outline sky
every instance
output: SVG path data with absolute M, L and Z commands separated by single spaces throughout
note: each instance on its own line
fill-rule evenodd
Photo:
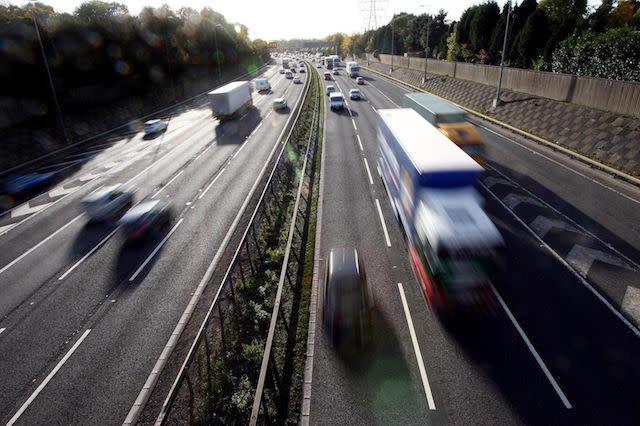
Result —
M 368 25 L 371 0 L 303 0 L 299 1 L 263 0 L 122 0 L 118 1 L 127 5 L 131 14 L 138 14 L 144 6 L 158 7 L 166 3 L 175 11 L 185 6 L 199 10 L 204 7 L 209 7 L 225 16 L 227 22 L 240 23 L 248 26 L 250 39 L 260 38 L 266 41 L 297 38 L 322 38 L 337 32 L 351 34 L 364 31 Z M 443 2 L 424 0 L 376 0 L 378 26 L 385 24 L 394 13 L 405 12 L 417 14 L 426 13 L 436 13 L 441 7 L 448 12 L 447 19 L 457 20 L 465 9 L 484 0 L 450 0 Z M 39 0 L 43 3 L 52 5 L 56 11 L 72 13 L 83 1 L 65 0 Z M 0 3 L 23 5 L 27 1 L 0 0 Z M 306 15 L 309 6 L 314 17 L 310 20 Z M 599 4 L 600 0 L 588 0 L 590 5 Z M 497 0 L 499 5 L 505 4 L 506 0 Z

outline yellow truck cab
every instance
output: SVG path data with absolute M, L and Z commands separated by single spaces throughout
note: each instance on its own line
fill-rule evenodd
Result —
M 473 125 L 467 121 L 467 115 L 465 111 L 448 102 L 427 93 L 410 93 L 405 95 L 405 107 L 413 109 L 429 122 L 435 126 L 466 153 L 484 167 L 484 145 L 481 137 Z

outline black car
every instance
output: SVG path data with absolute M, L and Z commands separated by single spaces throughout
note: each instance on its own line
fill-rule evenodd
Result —
M 367 282 L 365 271 L 356 249 L 352 248 L 333 248 L 328 258 L 325 280 L 323 303 L 323 322 L 330 341 L 336 347 L 352 343 L 357 346 L 362 346 L 372 338 L 372 319 L 374 304 L 373 294 Z
M 146 236 L 158 236 L 167 229 L 171 221 L 171 207 L 170 203 L 160 200 L 154 200 L 140 203 L 132 208 L 120 219 L 119 223 L 128 242 L 132 242 L 140 240 Z

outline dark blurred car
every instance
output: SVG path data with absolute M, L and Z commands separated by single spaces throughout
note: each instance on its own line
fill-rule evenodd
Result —
M 352 248 L 333 248 L 328 258 L 325 281 L 323 304 L 323 322 L 328 336 L 333 346 L 337 347 L 350 342 L 358 346 L 362 346 L 372 338 L 372 320 L 374 304 L 373 294 L 367 282 L 363 266 L 356 249 Z
M 119 216 L 125 211 L 131 208 L 133 201 L 133 194 L 119 189 L 117 185 L 101 189 L 86 196 L 81 202 L 82 207 L 89 217 L 90 221 L 94 222 L 110 220 L 114 219 Z
M 5 179 L 2 183 L 2 192 L 11 195 L 16 195 L 41 188 L 43 186 L 53 178 L 54 173 L 27 173 L 25 174 L 17 175 Z
M 120 219 L 119 223 L 128 242 L 133 242 L 141 239 L 146 236 L 159 236 L 162 231 L 166 231 L 171 221 L 171 207 L 170 203 L 160 200 L 146 201 L 133 207 Z

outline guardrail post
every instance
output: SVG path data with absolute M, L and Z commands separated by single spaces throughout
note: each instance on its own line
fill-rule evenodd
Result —
M 206 391 L 205 406 L 208 414 L 211 413 L 211 409 L 212 405 L 211 396 L 212 385 L 211 381 L 212 379 L 211 364 L 211 354 L 209 338 L 209 334 L 205 333 L 204 337 L 205 343 L 206 365 L 207 378 L 205 383 L 206 385 Z M 193 407 L 190 407 L 190 410 L 193 410 Z M 190 413 L 190 418 L 192 415 Z
M 224 324 L 223 315 L 221 307 L 221 304 L 218 304 L 218 310 L 220 326 L 221 341 L 224 353 L 225 352 L 227 351 L 226 346 L 225 337 Z M 232 281 L 231 284 L 232 286 Z
M 195 407 L 193 387 L 190 378 L 188 371 L 185 374 L 185 379 L 187 384 L 189 395 L 189 422 L 191 425 L 195 424 Z

